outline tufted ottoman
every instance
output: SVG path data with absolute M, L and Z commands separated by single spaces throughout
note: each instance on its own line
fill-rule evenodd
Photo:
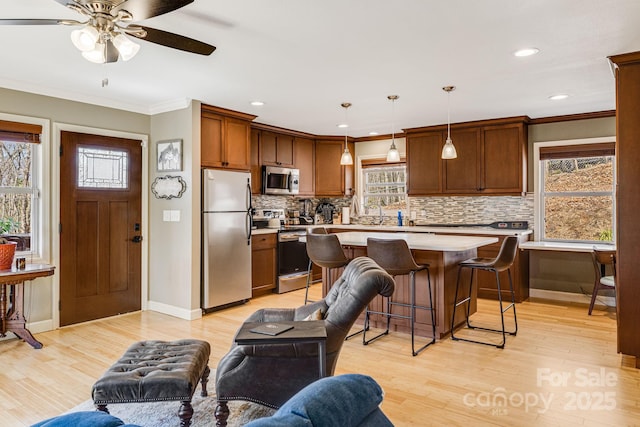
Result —
M 94 385 L 92 391 L 92 397 L 97 409 L 108 413 L 107 404 L 116 403 L 163 401 L 176 400 L 182 403 L 179 410 L 180 426 L 186 427 L 190 425 L 193 412 L 191 401 L 199 380 L 202 384 L 202 396 L 207 396 L 206 385 L 210 371 L 208 364 L 210 345 L 205 341 L 189 339 L 174 341 L 143 341 L 134 343 L 116 363 L 108 369 Z

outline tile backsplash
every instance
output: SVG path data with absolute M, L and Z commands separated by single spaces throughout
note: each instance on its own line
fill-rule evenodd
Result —
M 415 212 L 417 223 L 434 223 L 447 224 L 451 223 L 482 224 L 508 220 L 529 222 L 529 228 L 533 229 L 534 213 L 534 197 L 532 193 L 528 193 L 524 196 L 451 196 L 409 197 L 409 212 L 403 212 L 406 219 L 410 218 L 410 212 Z M 254 207 L 267 209 L 274 208 L 302 210 L 304 199 L 311 199 L 314 209 L 320 202 L 331 202 L 339 211 L 342 207 L 351 206 L 351 198 L 307 198 L 291 196 L 254 195 L 252 199 Z M 358 219 L 351 218 L 351 224 L 372 224 L 378 220 L 377 210 L 371 215 L 361 215 Z M 396 215 L 386 215 L 383 223 L 395 226 L 397 219 Z M 360 213 L 365 213 L 362 207 Z

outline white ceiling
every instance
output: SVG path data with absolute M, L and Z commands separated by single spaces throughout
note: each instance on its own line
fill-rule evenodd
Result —
M 640 50 L 640 0 L 197 0 L 185 8 L 138 23 L 194 38 L 215 45 L 218 49 L 209 57 L 182 52 L 143 41 L 139 54 L 130 61 L 98 66 L 85 60 L 70 41 L 71 26 L 0 26 L 0 86 L 149 114 L 172 109 L 190 99 L 259 116 L 255 121 L 319 135 L 343 135 L 336 125 L 346 120 L 341 102 L 352 102 L 348 114 L 349 136 L 366 136 L 371 130 L 385 134 L 398 129 L 447 123 L 447 96 L 441 87 L 454 84 L 458 89 L 451 94 L 451 121 L 455 122 L 522 115 L 535 118 L 615 109 L 614 79 L 606 56 Z M 81 16 L 52 0 L 0 0 L 0 18 L 63 18 L 83 20 Z M 538 47 L 541 53 L 527 58 L 515 58 L 512 52 L 524 47 Z M 571 96 L 563 101 L 550 101 L 548 96 L 564 92 Z M 392 121 L 391 93 L 399 95 Z M 261 108 L 249 105 L 254 99 L 266 102 Z M 103 88 L 100 81 L 107 76 L 110 85 Z

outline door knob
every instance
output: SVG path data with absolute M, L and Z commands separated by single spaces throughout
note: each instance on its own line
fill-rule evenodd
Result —
M 130 240 L 135 243 L 140 243 L 143 239 L 143 237 L 139 235 L 135 235 L 137 236 L 132 236 L 134 237 Z

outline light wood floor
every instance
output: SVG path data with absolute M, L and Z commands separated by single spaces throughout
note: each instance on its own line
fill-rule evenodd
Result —
M 508 338 L 505 350 L 446 339 L 435 344 L 416 357 L 411 357 L 409 335 L 394 333 L 365 347 L 357 338 L 345 342 L 335 373 L 362 373 L 373 376 L 386 391 L 382 409 L 396 426 L 456 425 L 551 426 L 607 426 L 640 425 L 640 370 L 634 369 L 635 360 L 616 354 L 615 310 L 599 308 L 589 317 L 586 306 L 561 304 L 542 301 L 530 301 L 518 305 L 519 334 Z M 244 305 L 207 315 L 200 320 L 188 321 L 153 312 L 139 312 L 42 333 L 36 336 L 45 346 L 38 351 L 16 339 L 0 342 L 0 426 L 25 426 L 61 413 L 90 398 L 91 385 L 122 353 L 132 342 L 145 339 L 175 339 L 190 337 L 207 340 L 212 346 L 210 365 L 213 369 L 229 347 L 235 330 L 250 313 L 261 307 L 296 307 L 303 299 L 302 291 L 257 298 Z M 494 302 L 480 301 L 477 321 L 497 319 L 480 313 L 498 313 Z M 321 287 L 315 284 L 313 292 L 319 293 Z

